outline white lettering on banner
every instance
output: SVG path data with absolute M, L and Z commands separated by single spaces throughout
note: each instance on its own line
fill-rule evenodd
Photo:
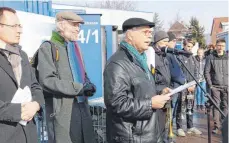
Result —
M 99 39 L 98 30 L 99 29 L 95 29 L 92 33 L 91 30 L 92 29 L 88 29 L 85 34 L 85 36 L 84 34 L 85 31 L 84 30 L 80 30 L 79 35 L 79 39 L 78 39 L 81 43 L 85 43 L 85 41 L 86 39 L 86 45 L 89 41 L 91 36 L 94 36 L 91 38 L 95 37 L 93 41 L 93 42 L 98 43 L 99 42 L 98 37 Z M 86 34 L 87 35 L 86 38 L 85 37 Z
M 95 43 L 98 43 L 98 30 L 96 30 L 91 34 L 94 35 L 95 35 Z
M 98 25 L 98 22 L 85 22 L 85 25 Z
M 91 30 L 89 29 L 87 34 L 86 43 L 90 42 L 89 41 L 90 35 Z

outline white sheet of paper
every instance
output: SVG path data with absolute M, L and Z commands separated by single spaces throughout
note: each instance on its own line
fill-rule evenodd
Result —
M 196 85 L 196 82 L 194 81 L 190 81 L 192 82 L 187 83 L 176 88 L 172 90 L 171 91 L 171 92 L 166 95 L 172 95 L 182 91 L 183 90 L 188 88 L 194 85 Z
M 32 101 L 32 96 L 30 88 L 27 86 L 23 89 L 19 88 L 18 89 L 15 94 L 11 102 L 12 103 L 21 103 L 28 102 Z M 26 126 L 27 122 L 27 121 L 22 120 L 18 122 L 21 123 L 19 124 Z

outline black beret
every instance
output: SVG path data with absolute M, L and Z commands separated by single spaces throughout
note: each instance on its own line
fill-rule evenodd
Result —
M 126 22 L 125 20 L 122 26 L 123 32 L 127 31 L 127 30 L 132 28 L 134 27 L 149 26 L 150 28 L 155 26 L 155 25 L 154 23 L 144 19 L 140 18 L 129 18 L 131 19 L 127 19 Z

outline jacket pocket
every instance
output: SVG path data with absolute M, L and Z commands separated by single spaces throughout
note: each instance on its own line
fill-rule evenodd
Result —
M 53 102 L 53 116 L 55 116 L 59 114 L 62 107 L 63 102 L 62 98 L 55 96 L 54 95 Z
M 141 135 L 142 133 L 142 121 L 135 121 L 137 122 L 133 125 L 132 130 L 133 135 Z

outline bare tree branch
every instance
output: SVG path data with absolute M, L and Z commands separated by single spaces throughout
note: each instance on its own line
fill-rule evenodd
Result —
M 181 21 L 180 10 L 176 13 L 176 16 L 174 20 L 176 23 L 176 21 L 180 22 Z
M 102 1 L 98 1 L 95 5 L 95 7 L 102 8 L 112 9 L 123 10 L 129 10 L 133 11 L 136 10 L 136 3 L 132 1 L 127 1 L 123 0 L 117 1 L 108 0 L 104 0 Z
M 155 24 L 154 31 L 164 30 L 163 29 L 163 24 L 164 22 L 160 20 L 159 15 L 158 13 L 154 13 L 153 20 L 153 21 Z

